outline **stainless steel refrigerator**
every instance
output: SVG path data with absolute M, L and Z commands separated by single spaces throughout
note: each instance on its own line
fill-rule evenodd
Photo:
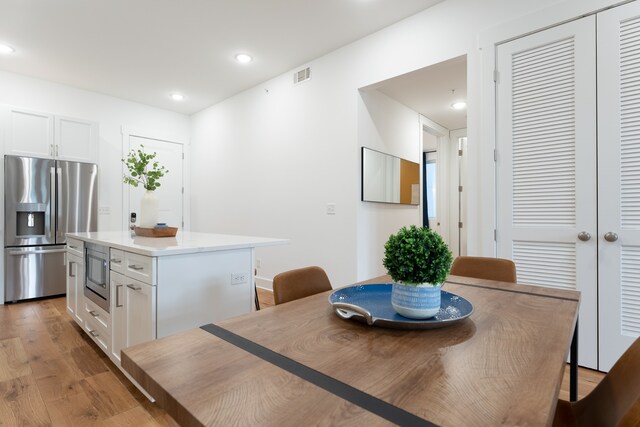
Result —
M 6 155 L 4 160 L 5 244 L 5 301 L 9 302 L 66 293 L 65 256 L 66 232 L 76 232 L 97 231 L 97 189 L 98 169 L 94 164 Z

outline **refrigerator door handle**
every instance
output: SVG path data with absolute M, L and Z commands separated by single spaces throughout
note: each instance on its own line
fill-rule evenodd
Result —
M 50 206 L 55 203 L 54 199 L 50 197 L 49 200 L 49 213 L 50 221 L 48 229 L 49 229 L 49 236 L 52 243 L 55 242 L 55 225 L 56 215 L 55 210 L 56 206 Z M 49 193 L 50 195 L 55 194 L 56 172 L 55 167 L 50 167 L 50 180 Z
M 56 225 L 56 240 L 61 237 L 60 225 L 62 221 L 62 205 L 61 201 L 62 183 L 62 168 L 57 168 L 56 177 L 57 175 L 56 196 L 56 208 L 57 212 Z
M 9 251 L 9 255 L 14 256 L 18 256 L 36 254 L 62 253 L 67 251 L 64 248 L 62 249 L 58 249 L 42 250 L 38 249 L 30 250 L 11 250 Z

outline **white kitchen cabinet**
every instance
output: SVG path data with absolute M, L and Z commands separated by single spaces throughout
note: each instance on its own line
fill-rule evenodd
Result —
M 124 289 L 125 295 L 124 302 L 126 338 L 124 343 L 126 347 L 156 339 L 156 287 L 131 278 L 127 278 Z
M 117 366 L 121 367 L 121 350 L 125 348 L 217 321 L 248 313 L 252 310 L 254 301 L 253 272 L 255 247 L 287 243 L 281 239 L 182 232 L 175 238 L 149 238 L 136 236 L 132 237 L 129 231 L 116 232 L 69 233 L 67 237 L 71 243 L 67 250 L 68 256 L 78 256 L 77 251 L 81 249 L 78 242 L 86 242 L 109 247 L 109 314 L 84 297 L 82 282 L 77 304 L 83 304 L 86 308 L 80 313 L 85 323 L 83 329 Z M 132 380 L 141 391 L 146 394 L 143 388 Z
M 7 106 L 3 108 L 6 125 L 5 146 L 5 154 L 84 162 L 97 163 L 98 141 L 98 124 L 90 121 L 55 115 L 16 107 Z
M 110 272 L 110 299 L 112 323 L 112 342 L 110 358 L 119 366 L 121 362 L 121 350 L 126 347 L 126 315 L 124 307 L 124 289 L 126 277 L 112 269 Z M 113 258 L 113 251 L 110 256 Z
M 84 263 L 83 258 L 68 251 L 67 254 L 67 275 L 66 279 L 67 287 L 66 297 L 67 311 L 78 324 L 82 327 L 84 322 L 81 314 L 82 312 L 84 280 Z
M 111 348 L 111 329 L 112 331 L 111 315 L 89 299 L 82 297 L 82 304 L 83 308 L 81 315 L 84 321 L 83 329 L 90 337 L 107 355 L 110 354 Z
M 151 285 L 155 285 L 155 277 L 157 258 L 137 254 L 128 252 L 124 252 L 124 274 L 128 277 L 130 277 Z
M 66 282 L 67 286 L 66 299 L 67 311 L 80 326 L 83 326 L 84 321 L 82 315 L 84 283 L 84 262 L 83 258 L 84 250 L 84 242 L 82 241 L 70 238 L 67 243 L 66 263 L 67 267 Z
M 120 353 L 121 349 L 134 345 L 156 339 L 156 287 L 126 276 L 112 270 L 110 279 L 111 293 L 112 337 L 111 358 L 120 363 Z
M 55 122 L 54 155 L 56 159 L 82 162 L 97 163 L 98 137 L 98 124 L 90 121 L 66 117 L 55 116 Z
M 5 153 L 7 154 L 40 157 L 53 157 L 54 151 L 54 116 L 51 114 L 25 109 L 13 107 L 6 107 L 5 117 L 6 123 L 6 130 Z

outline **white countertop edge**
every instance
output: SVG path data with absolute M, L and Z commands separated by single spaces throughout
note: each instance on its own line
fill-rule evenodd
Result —
M 67 233 L 68 237 L 91 243 L 102 245 L 146 256 L 165 256 L 230 250 L 288 244 L 290 240 L 286 239 L 205 233 L 183 232 L 179 231 L 177 237 L 163 237 L 157 238 L 136 236 L 131 237 L 129 232 L 103 232 L 81 233 Z M 159 246 L 165 243 L 171 243 L 176 242 L 167 246 Z M 189 238 L 196 238 L 195 242 L 189 241 Z M 233 243 L 233 239 L 241 241 Z M 215 242 L 220 239 L 224 242 Z M 204 242 L 201 240 L 209 240 Z

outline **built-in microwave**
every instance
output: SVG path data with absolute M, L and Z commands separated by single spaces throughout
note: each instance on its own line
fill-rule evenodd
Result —
M 109 273 L 110 269 L 109 262 L 109 247 L 91 243 L 85 243 L 85 278 L 84 295 L 106 311 L 109 312 L 110 286 Z

